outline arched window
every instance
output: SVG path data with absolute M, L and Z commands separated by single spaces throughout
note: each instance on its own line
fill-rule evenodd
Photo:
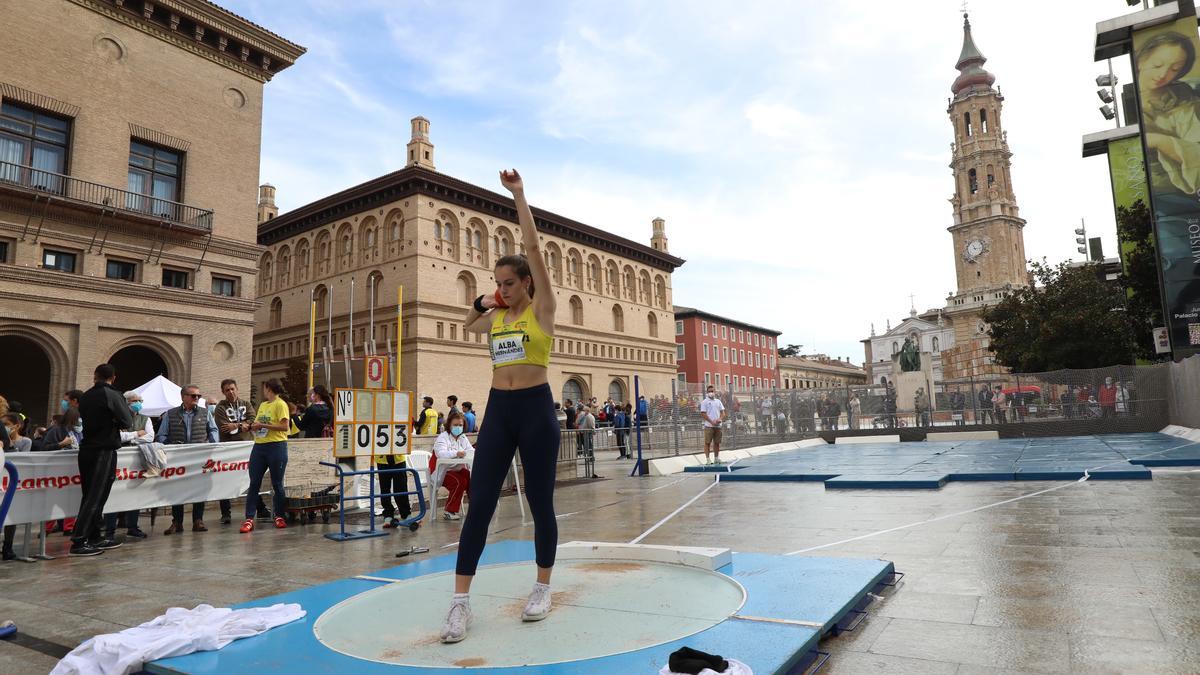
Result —
M 973 168 L 968 171 L 968 186 L 970 194 L 976 194 L 978 190 L 977 170 Z
M 302 239 L 297 242 L 295 259 L 294 278 L 296 283 L 301 283 L 306 282 L 309 276 L 310 255 L 310 246 L 307 239 Z
M 435 241 L 440 241 L 442 237 L 442 224 L 440 220 L 435 220 L 433 227 L 433 236 Z
M 263 254 L 260 264 L 260 290 L 263 292 L 271 292 L 274 280 L 273 276 L 274 270 L 272 254 L 269 252 Z
M 667 308 L 667 302 L 665 286 L 665 280 L 662 275 L 656 275 L 654 282 L 654 292 L 655 304 L 661 308 Z
M 932 352 L 940 352 L 939 343 L 939 338 L 935 336 L 932 339 Z
M 616 262 L 610 260 L 606 265 L 606 272 L 605 279 L 606 287 L 605 292 L 615 297 L 620 297 L 620 274 Z
M 620 332 L 624 332 L 624 320 L 622 308 L 618 305 L 614 305 L 612 310 L 613 326 L 613 330 Z
M 646 304 L 650 304 L 651 282 L 648 271 L 642 270 L 639 276 L 639 285 L 638 292 L 639 302 Z
M 582 302 L 578 296 L 571 296 L 569 301 L 571 314 L 571 321 L 573 325 L 582 326 L 583 324 L 583 309 Z
M 554 283 L 562 283 L 562 269 L 561 265 L 562 261 L 561 254 L 556 246 L 551 243 L 547 248 L 546 257 L 548 268 Z
M 583 400 L 585 395 L 582 382 L 576 378 L 572 378 L 565 381 L 562 391 L 562 397 L 563 401 L 570 400 L 575 403 Z
M 899 353 L 899 347 L 898 342 L 894 341 L 892 344 L 892 353 L 895 354 Z
M 317 276 L 323 276 L 331 273 L 332 253 L 332 238 L 329 230 L 324 230 L 317 236 Z
M 655 315 L 652 313 L 648 315 L 648 327 L 649 337 L 653 338 L 658 337 L 658 321 Z
M 271 301 L 270 310 L 269 324 L 272 329 L 280 327 L 282 318 L 282 302 L 280 298 L 276 297 Z
M 346 270 L 351 268 L 353 264 L 353 228 L 349 223 L 345 223 L 340 228 L 338 232 L 338 270 Z
M 635 275 L 632 267 L 625 265 L 623 272 L 623 288 L 624 298 L 630 300 L 634 300 L 636 292 Z
M 626 400 L 625 387 L 624 383 L 619 379 L 615 379 L 610 382 L 608 393 L 608 397 L 616 404 L 622 403 Z
M 602 287 L 601 276 L 601 265 L 598 257 L 594 255 L 588 257 L 587 269 L 589 280 L 589 288 L 597 293 L 601 292 Z
M 995 182 L 994 170 L 993 165 L 987 165 L 987 185 L 989 188 L 992 187 Z
M 480 249 L 482 244 L 481 237 L 481 233 L 478 229 L 472 232 L 472 246 L 476 249 Z
M 328 300 L 329 300 L 327 287 L 323 284 L 318 286 L 314 289 L 313 296 L 313 300 L 316 304 L 316 314 L 318 318 L 327 318 L 329 314 Z
M 443 226 L 443 231 L 442 240 L 449 242 L 453 242 L 454 238 L 453 233 L 453 226 L 449 223 L 445 223 Z
M 964 114 L 964 130 L 967 137 L 973 137 L 973 132 L 970 114 L 967 110 Z
M 283 289 L 288 287 L 291 268 L 291 257 L 290 248 L 286 245 L 280 248 L 276 264 L 278 272 L 278 282 L 276 288 Z
M 473 275 L 469 272 L 464 271 L 459 274 L 456 281 L 458 300 L 459 304 L 465 306 L 470 304 L 474 301 L 478 294 L 476 288 L 476 281 Z
M 981 127 L 981 131 L 985 136 L 988 132 L 988 124 L 987 113 L 986 109 L 980 109 L 979 114 Z
M 582 258 L 577 250 L 571 248 L 567 255 L 567 283 L 572 286 L 579 288 L 583 288 L 582 269 Z

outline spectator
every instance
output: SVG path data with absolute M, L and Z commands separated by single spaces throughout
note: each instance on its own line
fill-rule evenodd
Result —
M 710 446 L 714 451 L 714 463 L 720 464 L 719 456 L 722 433 L 722 425 L 726 418 L 726 408 L 716 395 L 714 386 L 710 385 L 707 389 L 705 398 L 700 405 L 700 411 L 703 418 L 705 464 L 709 464 Z
M 417 433 L 421 435 L 434 435 L 438 433 L 439 427 L 439 413 L 433 409 L 434 399 L 429 396 L 425 396 L 422 403 L 423 407 L 418 417 L 416 425 Z
M 451 412 L 459 412 L 461 415 L 461 411 L 458 406 L 458 397 L 455 395 L 451 395 L 447 397 L 446 401 L 447 409 L 448 407 L 447 416 Z M 445 422 L 443 417 L 443 427 Z
M 1111 377 L 1106 377 L 1103 386 L 1099 387 L 1097 394 L 1097 398 L 1101 411 L 1102 418 L 1116 417 L 1117 386 L 1115 386 Z
M 436 476 L 438 460 L 465 459 L 474 454 L 474 449 L 466 436 L 466 428 L 463 414 L 452 409 L 446 416 L 445 423 L 446 429 L 435 440 L 429 466 L 429 476 Z M 460 512 L 463 498 L 470 488 L 470 462 L 443 464 L 440 484 L 448 490 L 449 494 L 443 513 L 443 519 L 453 521 L 460 520 Z M 433 484 L 438 485 L 436 478 Z
M 979 419 L 978 424 L 987 424 L 990 416 L 994 424 L 996 420 L 994 409 L 993 395 L 988 385 L 983 384 L 977 395 L 977 399 Z
M 207 408 L 198 405 L 201 395 L 198 385 L 188 384 L 181 388 L 182 405 L 169 409 L 162 417 L 156 437 L 156 442 L 168 445 L 214 443 L 219 442 L 219 432 L 213 417 L 209 415 Z M 180 504 L 172 506 L 172 523 L 164 533 L 166 535 L 183 532 L 184 505 Z M 204 532 L 208 529 L 203 522 L 205 503 L 203 501 L 192 504 L 192 532 Z
M 74 448 L 78 449 L 79 444 L 74 432 L 80 422 L 79 411 L 75 408 L 69 408 L 65 413 L 55 416 L 55 422 L 46 432 L 42 440 L 42 446 L 44 450 L 58 450 Z
M 1001 385 L 994 386 L 993 403 L 993 412 L 996 422 L 1000 424 L 1007 424 L 1007 411 L 1009 407 L 1009 401 L 1007 396 L 1003 391 Z
M 151 420 L 140 413 L 143 403 L 141 395 L 134 391 L 128 391 L 123 395 L 132 415 L 133 423 L 129 429 L 121 432 L 121 440 L 123 445 L 130 444 L 140 438 L 154 438 L 154 432 Z M 121 513 L 106 513 L 105 518 L 105 539 L 114 539 L 119 519 L 126 529 L 128 537 L 139 539 L 147 538 L 147 534 L 138 527 L 139 509 L 134 509 Z
M 961 390 L 956 389 L 950 393 L 949 402 L 951 408 L 953 421 L 955 426 L 965 426 L 964 416 L 965 404 L 965 397 Z
M 284 473 L 287 465 L 287 433 L 291 429 L 287 406 L 282 397 L 283 388 L 278 379 L 270 379 L 262 384 L 263 401 L 259 406 L 251 430 L 254 435 L 255 445 L 251 452 L 249 463 L 250 482 L 247 495 L 258 495 L 264 475 L 269 469 L 272 481 L 274 524 L 277 529 L 286 529 L 286 522 L 282 516 L 285 511 Z M 254 514 L 257 506 L 249 498 L 246 503 L 246 518 L 240 529 L 240 533 L 250 533 L 254 528 Z
M 894 429 L 898 426 L 897 414 L 897 406 L 896 393 L 893 387 L 889 383 L 884 398 L 884 409 L 886 424 L 888 429 Z
M 463 414 L 465 425 L 465 433 L 476 433 L 478 430 L 476 419 L 476 415 L 473 409 L 473 404 L 468 401 L 462 404 Z
M 614 424 L 614 420 L 617 411 L 617 407 L 613 400 L 610 398 L 607 399 L 602 411 L 605 420 L 610 424 Z
M 857 393 L 853 393 L 848 404 L 848 426 L 851 430 L 855 430 L 859 429 L 861 412 L 861 402 Z
M 578 452 L 585 457 L 585 465 L 591 466 L 590 478 L 598 478 L 594 469 L 594 437 L 596 426 L 596 419 L 591 407 L 584 407 L 578 423 Z
M 408 520 L 411 516 L 411 508 L 410 497 L 406 494 L 402 495 L 398 494 L 393 497 L 385 496 L 394 493 L 405 493 L 409 491 L 408 484 L 407 465 L 406 461 L 401 461 L 395 454 L 380 454 L 374 456 L 380 487 L 380 501 L 383 508 L 382 517 L 384 521 L 383 528 L 392 528 L 397 526 L 400 520 Z M 431 414 L 430 419 L 437 419 Z M 399 520 L 395 517 L 399 512 Z
M 224 398 L 217 404 L 213 415 L 219 431 L 219 442 L 251 441 L 253 437 L 250 431 L 253 407 L 249 401 L 240 398 L 238 386 L 234 379 L 226 379 L 221 382 L 221 388 Z M 230 499 L 221 499 L 219 503 L 221 514 L 221 524 L 230 524 L 232 519 Z M 270 519 L 270 514 L 259 495 L 248 495 L 247 499 L 254 499 L 258 505 L 257 510 L 260 518 Z
M 649 407 L 644 395 L 639 397 L 637 404 L 637 420 L 643 426 L 647 424 L 648 418 Z
M 1064 417 L 1069 419 L 1075 417 L 1076 409 L 1076 393 L 1073 385 L 1068 385 L 1066 389 L 1062 394 L 1060 400 L 1062 410 Z
M 333 403 L 331 395 L 325 386 L 317 384 L 308 393 L 309 404 L 298 426 L 303 434 L 302 438 L 333 438 Z
M 21 435 L 25 423 L 20 415 L 9 408 L 9 412 L 3 414 L 0 418 L 3 422 L 3 444 L 5 452 L 30 452 L 32 447 L 32 440 Z M 16 525 L 6 525 L 3 529 L 3 540 L 2 557 L 4 561 L 14 560 L 16 556 L 13 546 L 13 541 L 15 537 Z
M 554 408 L 558 425 L 560 430 L 565 428 L 566 420 L 566 414 L 560 402 L 554 402 Z
M 572 400 L 568 398 L 565 401 L 565 405 L 564 409 L 565 413 L 565 428 L 569 430 L 576 429 L 576 422 L 577 412 L 573 404 Z
M 86 420 L 77 460 L 80 472 L 82 497 L 72 536 L 72 545 L 69 553 L 73 556 L 93 556 L 120 546 L 120 542 L 101 538 L 101 517 L 115 477 L 116 453 L 120 443 L 120 430 L 132 428 L 133 418 L 122 394 L 112 385 L 117 374 L 114 367 L 106 363 L 97 367 L 94 372 L 95 386 L 77 398 L 78 412 L 74 417 L 84 416 Z M 64 420 L 76 411 L 70 407 L 64 415 Z
M 930 425 L 929 405 L 930 405 L 929 398 L 923 387 L 918 387 L 914 395 L 914 409 L 916 413 L 916 421 L 918 426 L 926 427 Z
M 771 399 L 768 395 L 762 401 L 760 405 L 760 429 L 768 432 L 772 430 L 773 420 L 773 408 Z
M 301 434 L 300 424 L 302 421 L 304 410 L 300 405 L 292 401 L 287 401 L 289 413 L 289 425 L 288 438 L 298 438 Z
M 618 405 L 615 409 L 613 422 L 614 428 L 615 439 L 617 443 L 619 452 L 619 458 L 625 458 L 631 455 L 628 449 L 627 440 L 627 433 L 628 417 L 624 407 Z
M 19 401 L 13 400 L 8 402 L 8 413 L 16 414 L 21 419 L 23 430 L 28 421 L 26 416 L 23 412 L 23 404 Z

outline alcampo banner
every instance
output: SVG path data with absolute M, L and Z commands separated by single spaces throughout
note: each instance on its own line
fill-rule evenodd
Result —
M 141 453 L 136 449 L 120 449 L 118 453 L 114 484 L 104 510 L 108 513 L 242 497 L 249 486 L 248 463 L 252 441 L 210 444 L 165 445 L 167 464 L 158 476 L 148 476 Z M 77 450 L 62 450 L 49 452 L 7 453 L 4 458 L 16 466 L 18 473 L 17 489 L 5 525 L 34 523 L 76 516 L 81 497 Z M 11 488 L 5 471 L 2 484 L 5 490 Z
M 1166 320 L 1175 359 L 1200 352 L 1200 66 L 1196 16 L 1189 16 L 1168 24 L 1135 32 L 1133 38 L 1135 75 L 1142 122 L 1142 133 L 1165 302 Z

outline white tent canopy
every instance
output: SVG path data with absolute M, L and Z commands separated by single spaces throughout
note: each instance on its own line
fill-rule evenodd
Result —
M 141 396 L 143 400 L 141 414 L 151 417 L 159 416 L 172 408 L 180 406 L 182 402 L 180 385 L 175 384 L 164 376 L 160 375 L 133 390 Z M 202 399 L 198 404 L 202 406 L 206 404 Z

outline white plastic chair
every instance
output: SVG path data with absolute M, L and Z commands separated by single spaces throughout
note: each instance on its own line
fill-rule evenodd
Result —
M 436 515 L 437 506 L 436 502 L 437 486 L 431 485 L 428 468 L 430 459 L 432 455 L 429 451 L 413 451 L 408 454 L 407 464 L 409 468 L 413 469 L 418 473 L 423 489 L 427 486 L 428 492 L 427 510 L 429 514 L 429 519 L 433 519 Z

